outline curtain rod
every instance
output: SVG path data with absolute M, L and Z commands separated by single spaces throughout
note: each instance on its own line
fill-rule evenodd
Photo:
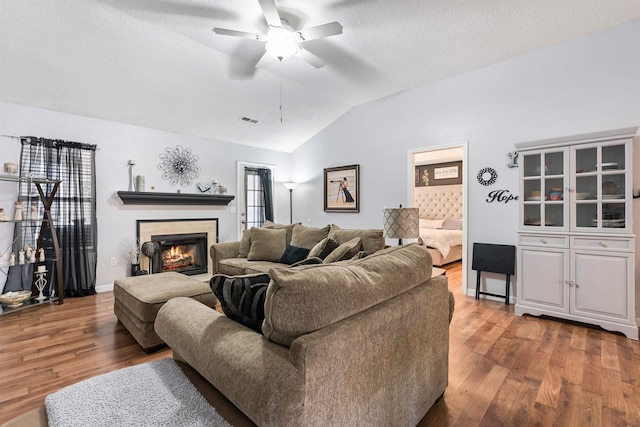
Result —
M 0 137 L 6 137 L 15 139 L 20 140 L 24 137 L 21 136 L 11 135 L 4 134 L 1 134 Z M 95 151 L 101 151 L 101 148 L 96 145 Z

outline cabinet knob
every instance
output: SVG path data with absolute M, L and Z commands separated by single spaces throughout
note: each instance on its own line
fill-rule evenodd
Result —
M 603 247 L 604 248 L 608 247 L 605 243 L 601 242 L 599 242 L 599 246 Z
M 546 240 L 541 238 L 540 240 L 542 242 L 540 243 L 547 244 L 547 241 Z

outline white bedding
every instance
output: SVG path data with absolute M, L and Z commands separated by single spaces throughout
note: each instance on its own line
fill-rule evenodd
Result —
M 420 228 L 420 237 L 426 246 L 437 249 L 445 258 L 449 253 L 452 247 L 462 245 L 462 236 L 463 232 L 460 230 L 435 229 L 429 228 Z

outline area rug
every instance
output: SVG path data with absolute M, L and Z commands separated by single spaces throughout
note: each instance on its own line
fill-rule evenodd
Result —
M 62 389 L 46 397 L 45 404 L 49 427 L 146 426 L 198 426 L 231 427 L 215 410 L 195 388 L 174 360 L 168 358 L 122 369 L 85 380 Z

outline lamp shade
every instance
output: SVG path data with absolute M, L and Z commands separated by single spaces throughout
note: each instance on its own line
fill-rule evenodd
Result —
M 385 237 L 402 239 L 409 238 L 415 238 L 419 237 L 419 210 L 416 208 L 389 208 L 384 210 L 383 219 L 383 228 Z
M 293 190 L 297 187 L 298 183 L 294 182 L 283 182 L 283 185 L 289 190 Z

